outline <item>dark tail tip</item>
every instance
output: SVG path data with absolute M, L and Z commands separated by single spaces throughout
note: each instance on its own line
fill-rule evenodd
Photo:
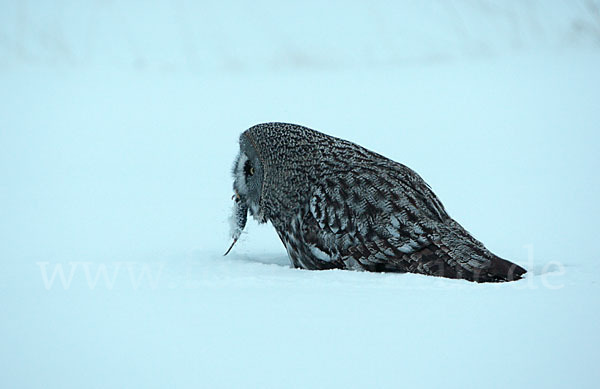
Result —
M 475 281 L 480 282 L 504 282 L 520 280 L 527 271 L 526 269 L 514 263 L 496 256 L 493 256 L 491 266 L 484 271 L 485 275 L 481 273 L 479 277 L 475 277 Z

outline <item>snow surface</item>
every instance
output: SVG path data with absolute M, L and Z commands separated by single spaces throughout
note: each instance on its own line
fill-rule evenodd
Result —
M 600 377 L 599 287 L 600 256 L 595 246 L 600 208 L 600 71 L 600 20 L 597 1 L 479 1 L 466 2 L 324 3 L 233 2 L 206 4 L 181 1 L 133 2 L 3 2 L 0 6 L 0 306 L 0 386 L 5 388 L 160 387 L 596 387 Z M 247 230 L 228 257 L 221 256 L 230 244 L 228 219 L 232 203 L 230 171 L 240 131 L 265 120 L 294 122 L 351 140 L 413 167 L 431 185 L 452 215 L 495 253 L 530 269 L 526 280 L 493 286 L 417 275 L 291 269 L 284 248 L 272 228 L 249 220 Z

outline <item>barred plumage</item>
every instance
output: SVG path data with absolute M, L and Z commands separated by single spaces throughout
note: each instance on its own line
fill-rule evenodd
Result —
M 334 268 L 394 272 L 410 272 L 483 282 L 518 280 L 526 271 L 521 267 L 494 255 L 447 214 L 442 204 L 430 188 L 416 172 L 403 165 L 353 143 L 297 125 L 282 123 L 263 123 L 250 128 L 240 136 L 240 151 L 233 168 L 236 203 L 232 235 L 235 242 L 246 222 L 245 213 L 246 208 L 259 222 L 271 221 L 285 247 L 293 266 L 308 269 L 330 269 Z

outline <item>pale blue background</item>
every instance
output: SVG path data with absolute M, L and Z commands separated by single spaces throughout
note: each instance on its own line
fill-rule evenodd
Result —
M 491 1 L 322 2 L 228 1 L 211 3 L 169 0 L 161 1 L 4 1 L 0 3 L 0 378 L 3 387 L 189 387 L 423 386 L 440 387 L 498 386 L 595 387 L 598 381 L 599 305 L 597 227 L 600 214 L 598 169 L 600 165 L 600 4 L 596 1 Z M 228 221 L 232 194 L 230 172 L 240 131 L 263 121 L 292 121 L 356 142 L 410 166 L 426 179 L 455 218 L 493 251 L 530 269 L 527 280 L 507 285 L 483 285 L 411 275 L 371 274 L 339 271 L 311 272 L 289 269 L 285 251 L 271 227 L 248 223 L 247 233 L 226 259 L 221 256 L 230 243 Z M 49 278 L 59 267 L 70 282 L 62 283 L 58 274 Z

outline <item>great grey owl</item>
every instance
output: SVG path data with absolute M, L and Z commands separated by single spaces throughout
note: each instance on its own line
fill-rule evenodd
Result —
M 232 236 L 234 240 L 228 252 L 239 237 L 246 224 L 248 211 L 259 223 L 271 222 L 284 245 L 294 267 L 314 270 L 339 268 L 385 272 L 409 272 L 481 282 L 496 282 L 516 280 L 522 277 L 526 270 L 493 254 L 448 215 L 439 199 L 417 173 L 403 165 L 353 143 L 297 125 L 282 123 L 264 123 L 252 127 L 240 135 L 240 151 L 233 165 L 234 208 L 232 218 Z

